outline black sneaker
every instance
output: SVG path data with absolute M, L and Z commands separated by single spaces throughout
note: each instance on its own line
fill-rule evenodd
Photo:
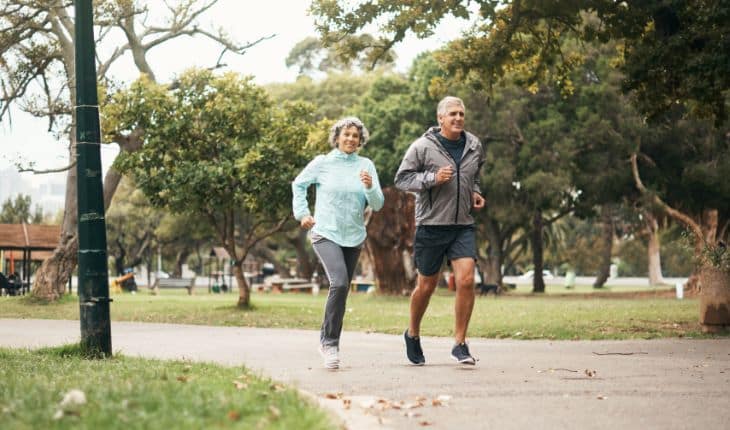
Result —
M 475 365 L 476 361 L 474 357 L 472 357 L 469 351 L 468 347 L 466 343 L 462 343 L 456 345 L 452 348 L 451 357 L 458 362 L 462 364 L 466 364 Z
M 420 342 L 420 337 L 411 337 L 408 333 L 408 329 L 405 329 L 404 336 L 406 347 L 407 356 L 410 362 L 414 365 L 420 366 L 425 364 L 425 357 L 424 357 Z

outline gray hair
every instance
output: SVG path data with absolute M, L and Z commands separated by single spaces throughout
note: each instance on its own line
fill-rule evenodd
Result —
M 337 148 L 337 138 L 343 129 L 355 126 L 358 130 L 360 140 L 359 147 L 365 146 L 369 138 L 369 132 L 360 119 L 356 117 L 345 117 L 335 123 L 330 130 L 328 142 L 333 148 Z
M 446 115 L 448 107 L 452 105 L 456 105 L 460 107 L 465 110 L 464 102 L 460 98 L 452 96 L 446 96 L 438 103 L 437 108 L 437 115 Z

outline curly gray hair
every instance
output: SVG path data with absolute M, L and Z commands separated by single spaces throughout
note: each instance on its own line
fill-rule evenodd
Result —
M 356 117 L 345 117 L 335 123 L 330 130 L 328 141 L 333 148 L 337 148 L 337 138 L 343 129 L 355 126 L 357 128 L 360 136 L 359 148 L 365 146 L 369 138 L 369 132 L 360 119 Z

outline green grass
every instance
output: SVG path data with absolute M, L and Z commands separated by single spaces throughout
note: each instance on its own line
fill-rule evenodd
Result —
M 589 294 L 549 295 L 542 296 L 514 293 L 496 298 L 492 295 L 477 298 L 469 330 L 470 337 L 533 339 L 620 339 L 674 337 L 705 337 L 698 322 L 698 304 L 696 299 L 677 300 L 659 295 L 639 298 L 630 298 L 620 294 L 593 295 Z M 326 293 L 315 297 L 307 294 L 253 294 L 251 310 L 241 310 L 236 307 L 237 296 L 233 294 L 212 295 L 204 292 L 191 296 L 182 293 L 165 291 L 162 295 L 153 296 L 143 291 L 136 295 L 115 295 L 111 309 L 112 321 L 160 322 L 211 325 L 319 329 Z M 348 300 L 344 325 L 346 330 L 368 331 L 398 334 L 408 325 L 408 297 L 386 297 L 352 294 Z M 68 296 L 58 303 L 40 305 L 26 298 L 0 297 L 0 318 L 79 319 L 79 310 L 76 296 Z M 453 328 L 453 294 L 440 289 L 433 297 L 423 322 L 422 332 L 428 335 L 451 336 Z
M 0 349 L 0 421 L 2 429 L 202 429 L 206 428 L 287 429 L 295 428 L 322 429 L 336 428 L 327 415 L 300 397 L 295 391 L 253 374 L 241 367 L 232 368 L 202 363 L 149 360 L 124 357 L 117 354 L 113 359 L 89 360 L 81 356 L 77 347 L 68 346 L 34 351 Z M 81 390 L 88 401 L 84 405 L 61 407 L 60 403 L 66 393 L 74 389 Z

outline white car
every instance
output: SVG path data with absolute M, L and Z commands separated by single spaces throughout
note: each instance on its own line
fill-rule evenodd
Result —
M 534 270 L 529 270 L 523 274 L 518 277 L 518 279 L 525 280 L 532 280 L 534 276 Z M 545 268 L 542 272 L 543 279 L 553 279 L 554 277 L 550 271 L 546 269 Z
M 166 279 L 170 278 L 170 275 L 167 273 L 163 271 L 157 271 L 153 273 L 156 278 L 159 279 Z

